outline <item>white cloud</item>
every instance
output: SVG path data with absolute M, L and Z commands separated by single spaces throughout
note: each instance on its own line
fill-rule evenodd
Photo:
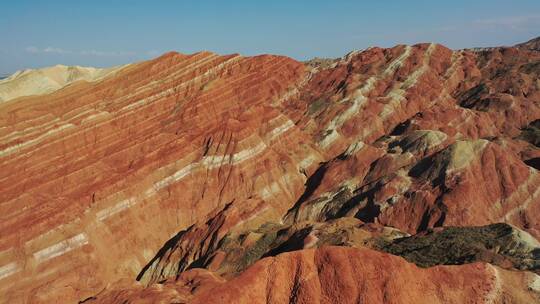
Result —
M 114 57 L 131 56 L 137 53 L 133 52 L 119 51 L 121 52 L 109 51 L 88 50 L 78 51 L 67 50 L 60 48 L 50 46 L 42 49 L 38 48 L 34 46 L 30 46 L 24 49 L 26 52 L 36 54 L 57 54 L 61 55 L 70 54 L 75 54 L 88 56 L 107 57 Z
M 86 50 L 79 53 L 82 55 L 86 55 L 102 57 L 115 57 L 128 56 L 135 55 L 135 52 L 128 52 L 122 51 L 118 52 L 114 52 L 91 50 Z
M 526 16 L 511 16 L 494 18 L 486 19 L 479 19 L 474 21 L 475 24 L 483 26 L 496 27 L 503 27 L 515 30 L 531 29 L 537 26 L 540 26 L 540 15 L 528 15 Z
M 65 49 L 51 47 L 49 46 L 42 50 L 45 53 L 62 54 L 68 54 L 72 53 L 72 51 L 64 50 Z

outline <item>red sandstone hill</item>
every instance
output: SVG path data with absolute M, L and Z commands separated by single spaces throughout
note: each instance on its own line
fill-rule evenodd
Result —
M 455 51 L 434 43 L 388 48 L 371 48 L 334 60 L 318 60 L 302 63 L 282 56 L 221 56 L 207 52 L 185 55 L 172 52 L 150 61 L 132 64 L 94 82 L 78 81 L 47 95 L 21 97 L 0 103 L 0 303 L 266 303 L 540 303 L 540 174 L 540 53 L 529 46 Z

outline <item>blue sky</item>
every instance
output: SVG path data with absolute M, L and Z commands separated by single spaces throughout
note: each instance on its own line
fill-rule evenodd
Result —
M 453 48 L 483 46 L 510 45 L 540 35 L 540 0 L 479 0 L 425 1 L 417 0 L 355 1 L 281 0 L 267 1 L 171 1 L 128 1 L 110 0 L 76 1 L 0 0 L 0 75 L 12 73 L 16 70 L 62 64 L 72 65 L 107 66 L 148 59 L 170 50 L 186 53 L 208 50 L 223 54 L 236 52 L 246 55 L 268 53 L 285 55 L 302 60 L 314 57 L 338 57 L 352 50 L 375 46 L 389 47 L 399 43 L 438 42 Z

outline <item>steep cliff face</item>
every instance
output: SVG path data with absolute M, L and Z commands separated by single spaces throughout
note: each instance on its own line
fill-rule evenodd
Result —
M 501 303 L 505 302 L 528 303 L 539 300 L 540 282 L 534 273 L 540 263 L 536 238 L 540 238 L 540 179 L 537 162 L 540 155 L 535 134 L 540 114 L 540 52 L 520 47 L 454 51 L 436 43 L 388 48 L 371 48 L 334 60 L 315 60 L 304 64 L 282 56 L 220 56 L 206 52 L 189 55 L 169 53 L 150 61 L 133 64 L 95 83 L 79 82 L 49 94 L 0 103 L 0 291 L 6 301 L 34 303 L 83 300 L 110 303 L 254 302 L 259 303 L 408 302 L 445 303 L 480 302 Z M 476 227 L 503 222 L 511 225 Z M 423 244 L 436 244 L 430 251 Z
M 45 301 L 57 299 L 74 300 L 93 293 L 109 282 L 124 277 L 135 277 L 168 238 L 214 209 L 220 209 L 228 203 L 261 196 L 265 186 L 275 182 L 283 186 L 282 200 L 267 201 L 261 209 L 278 215 L 289 206 L 285 203 L 301 192 L 305 177 L 298 172 L 297 164 L 308 153 L 316 153 L 294 127 L 293 123 L 273 107 L 305 76 L 303 65 L 288 58 L 273 56 L 247 58 L 201 53 L 188 56 L 172 53 L 149 62 L 133 65 L 98 83 L 78 83 L 52 94 L 3 104 L 0 116 L 2 127 L 0 199 L 2 217 L 0 247 L 2 266 L 1 293 L 13 300 Z M 290 172 L 289 177 L 284 177 L 283 172 Z

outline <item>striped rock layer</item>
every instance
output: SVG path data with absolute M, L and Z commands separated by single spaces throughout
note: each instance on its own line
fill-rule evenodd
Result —
M 519 230 L 519 243 L 534 251 L 540 234 L 540 177 L 538 173 L 540 152 L 536 144 L 540 106 L 540 53 L 530 49 L 498 48 L 481 51 L 452 51 L 438 44 L 371 48 L 325 64 L 301 63 L 282 56 L 220 56 L 206 52 L 189 55 L 169 53 L 150 61 L 130 65 L 96 82 L 76 82 L 51 94 L 14 99 L 0 105 L 0 293 L 5 303 L 75 302 L 87 298 L 108 303 L 111 298 L 135 302 L 150 297 L 180 293 L 182 277 L 193 275 L 191 268 L 205 268 L 194 275 L 208 293 L 185 293 L 182 301 L 205 302 L 218 293 L 223 301 L 254 298 L 260 303 L 329 303 L 339 301 L 339 290 L 348 290 L 355 299 L 391 303 L 403 292 L 381 273 L 378 282 L 390 289 L 389 294 L 376 294 L 377 286 L 362 286 L 389 258 L 404 280 L 425 280 L 402 288 L 413 289 L 410 300 L 419 299 L 429 282 L 439 280 L 459 290 L 467 278 L 478 278 L 477 286 L 446 294 L 444 285 L 429 286 L 432 301 L 460 303 L 473 295 L 488 302 L 538 300 L 538 288 L 532 266 L 515 274 L 496 267 L 517 268 L 482 257 L 477 264 L 423 270 L 396 257 L 373 251 L 380 240 L 391 241 L 388 230 L 401 237 L 451 226 L 474 226 L 505 222 Z M 327 265 L 356 269 L 360 259 L 373 263 L 365 272 L 338 279 Z M 129 287 L 98 293 L 117 280 L 137 278 L 151 287 Z M 357 248 L 314 251 L 307 248 L 336 244 Z M 294 267 L 280 280 L 268 274 L 280 269 Z M 265 297 L 256 291 L 272 290 Z M 313 273 L 323 277 L 311 282 Z M 343 239 L 342 231 L 354 233 Z M 534 287 L 519 289 L 526 282 Z

